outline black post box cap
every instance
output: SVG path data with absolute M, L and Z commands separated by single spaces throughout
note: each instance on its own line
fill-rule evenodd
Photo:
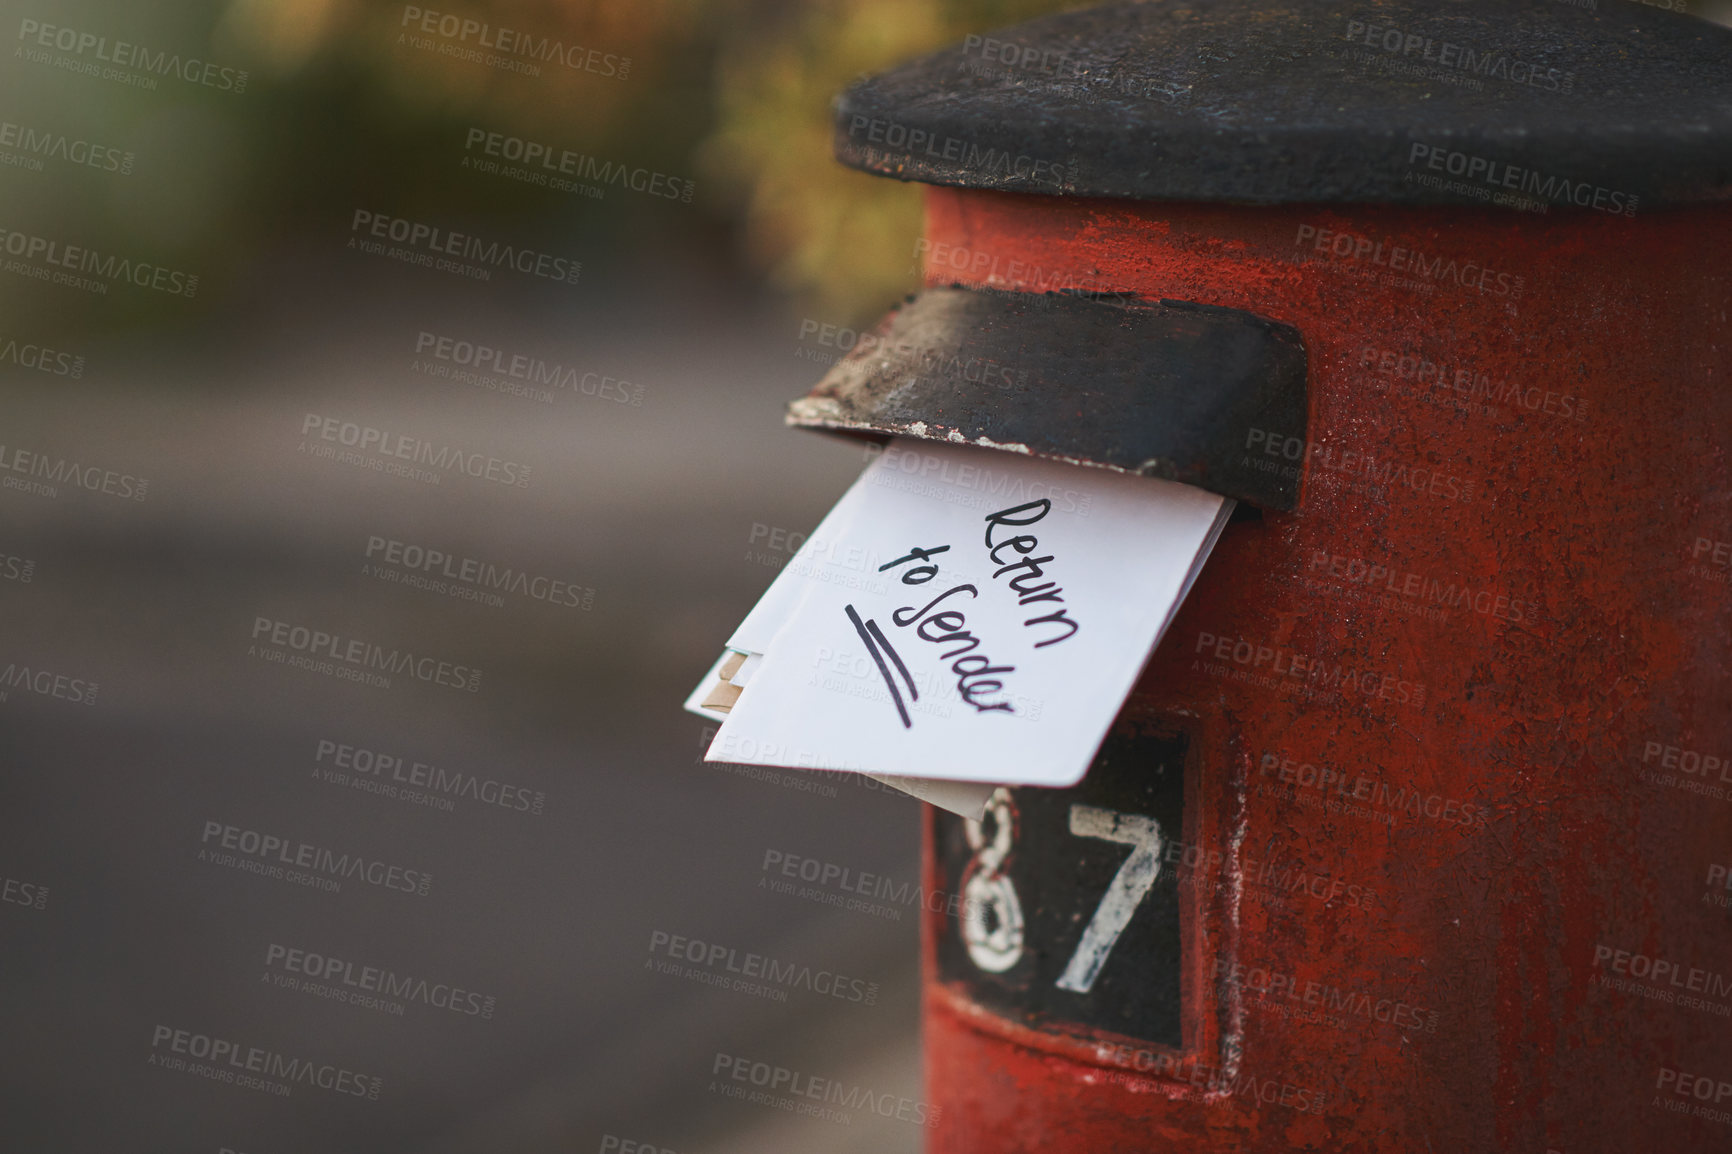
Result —
M 1248 203 L 1460 204 L 1486 201 L 1501 187 L 1553 205 L 1604 209 L 1612 192 L 1647 209 L 1732 198 L 1732 29 L 1626 0 L 1390 0 L 1340 4 L 1311 0 L 1161 0 L 1117 3 L 1051 16 L 978 37 L 853 85 L 835 103 L 835 150 L 842 163 L 868 172 L 939 185 L 1057 195 Z

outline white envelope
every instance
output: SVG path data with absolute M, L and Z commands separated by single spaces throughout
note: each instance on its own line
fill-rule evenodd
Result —
M 856 508 L 868 497 L 867 471 L 849 490 L 790 559 L 763 596 L 729 638 L 726 649 L 685 702 L 686 710 L 718 722 L 726 722 L 729 711 L 708 705 L 720 681 L 742 689 L 763 660 L 762 656 L 802 599 L 807 583 L 814 581 L 852 585 L 866 579 L 876 562 L 843 544 L 843 528 Z M 978 821 L 996 783 L 942 781 L 916 776 L 866 773 L 870 777 L 928 803 Z M 739 659 L 728 676 L 722 674 L 735 658 Z
M 783 574 L 728 645 L 761 656 L 723 720 L 706 760 L 793 767 L 848 768 L 863 772 L 964 782 L 1066 786 L 1080 779 L 1224 524 L 1233 503 L 1194 487 L 1019 456 L 1008 452 L 919 442 L 895 442 L 873 462 L 801 551 L 808 564 L 785 586 Z

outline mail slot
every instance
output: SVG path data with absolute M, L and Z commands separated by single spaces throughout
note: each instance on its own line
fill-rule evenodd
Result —
M 925 284 L 789 413 L 790 423 L 841 435 L 960 443 L 1194 485 L 1242 503 L 1084 779 L 1068 789 L 999 788 L 978 820 L 927 808 L 925 886 L 964 897 L 961 910 L 924 915 L 925 1040 L 933 1151 L 1705 1151 L 1732 1148 L 1732 925 L 1732 708 L 1732 320 L 1732 33 L 1698 19 L 1614 0 L 1582 7 L 1548 0 L 1393 0 L 1348 7 L 1207 2 L 1111 4 L 980 37 L 851 87 L 835 105 L 835 147 L 843 164 L 926 188 Z

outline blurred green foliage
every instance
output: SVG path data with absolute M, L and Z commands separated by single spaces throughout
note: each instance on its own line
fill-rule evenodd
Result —
M 739 220 L 752 258 L 780 287 L 811 297 L 815 307 L 853 324 L 874 318 L 889 302 L 919 284 L 919 270 L 912 246 L 921 229 L 920 187 L 845 169 L 831 160 L 833 97 L 861 75 L 879 71 L 977 33 L 1077 5 L 1044 0 L 823 0 L 769 13 L 722 40 L 716 68 L 717 127 L 702 148 L 702 171 L 715 176 L 737 199 Z
M 201 309 L 287 254 L 326 252 L 342 244 L 357 207 L 564 248 L 598 268 L 641 260 L 732 260 L 841 324 L 868 320 L 918 280 L 913 244 L 921 226 L 918 188 L 842 169 L 831 157 L 831 102 L 848 83 L 954 41 L 1066 6 L 1051 0 L 424 0 L 418 5 L 372 0 L 194 0 L 165 9 L 128 0 L 93 0 L 64 21 L 107 37 L 208 57 L 252 74 L 244 94 L 170 81 L 145 91 L 38 64 L 19 64 L 0 77 L 0 107 L 34 122 L 94 135 L 138 152 L 136 172 L 107 178 L 65 169 L 0 175 L 13 224 L 201 272 Z M 616 189 L 596 200 L 472 171 L 464 165 L 466 135 L 479 127 L 696 182 L 694 206 L 670 204 Z M 535 76 L 413 47 L 411 9 L 447 14 L 631 58 L 625 81 L 548 63 Z M 188 317 L 184 304 L 128 292 L 99 302 L 109 323 L 160 323 L 164 310 Z M 0 305 L 33 292 L 22 282 L 0 284 Z
M 633 72 L 627 84 L 572 77 L 568 96 L 510 74 L 401 51 L 394 46 L 402 9 L 347 0 L 236 0 L 225 21 L 230 35 L 279 76 L 290 78 L 324 56 L 386 97 L 398 116 L 417 122 L 452 119 L 510 126 L 512 131 L 621 155 L 696 176 L 705 187 L 704 206 L 732 232 L 749 266 L 837 320 L 863 321 L 919 282 L 912 246 L 921 226 L 918 188 L 845 170 L 831 159 L 831 101 L 849 82 L 977 33 L 1078 4 L 1044 0 L 617 0 L 597 4 L 543 0 L 475 0 L 460 9 L 428 0 L 426 7 L 452 10 L 507 26 L 531 29 L 633 57 Z

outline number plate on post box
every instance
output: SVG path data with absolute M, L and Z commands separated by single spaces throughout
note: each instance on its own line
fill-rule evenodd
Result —
M 936 947 L 940 980 L 962 986 L 973 1002 L 1030 1026 L 1105 1031 L 1175 1048 L 1182 1046 L 1182 897 L 1177 884 L 1185 820 L 1186 736 L 1170 732 L 1148 733 L 1120 726 L 1107 738 L 1084 780 L 1070 789 L 1000 788 L 977 823 L 944 812 L 935 816 L 936 859 L 944 891 L 961 896 L 959 917 L 943 919 Z

